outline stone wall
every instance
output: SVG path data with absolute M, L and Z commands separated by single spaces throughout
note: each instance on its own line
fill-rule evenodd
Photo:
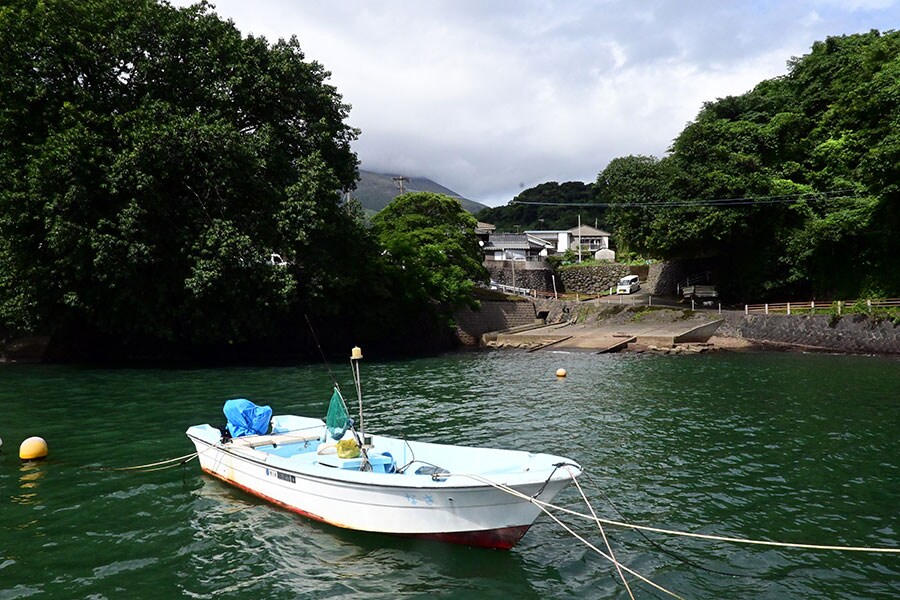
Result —
M 454 316 L 457 326 L 457 337 L 463 345 L 478 345 L 480 338 L 484 333 L 503 330 L 526 325 L 533 325 L 536 321 L 536 315 L 534 303 L 526 300 L 516 301 L 495 301 L 481 300 L 481 309 L 477 311 L 466 309 L 458 311 Z
M 548 267 L 538 269 L 530 268 L 526 270 L 515 267 L 514 273 L 512 268 L 503 268 L 502 266 L 488 265 L 486 267 L 492 280 L 504 285 L 533 289 L 546 292 L 553 292 L 553 270 Z M 557 291 L 564 291 L 557 277 Z
M 887 320 L 878 321 L 862 315 L 848 315 L 840 317 L 828 315 L 768 315 L 728 313 L 717 335 L 740 338 L 756 342 L 857 354 L 900 354 L 900 327 Z
M 577 266 L 564 267 L 560 269 L 560 276 L 565 290 L 569 292 L 592 293 L 600 293 L 606 291 L 615 286 L 621 278 L 630 274 L 630 270 L 628 266 L 616 263 L 605 263 L 605 264 L 581 267 Z
M 678 260 L 654 263 L 649 266 L 646 281 L 642 281 L 642 285 L 651 295 L 676 296 L 678 292 L 678 285 L 683 282 L 689 277 L 701 274 L 708 271 L 715 272 L 715 266 L 711 260 L 699 259 L 695 260 Z M 711 283 L 715 283 L 714 275 Z

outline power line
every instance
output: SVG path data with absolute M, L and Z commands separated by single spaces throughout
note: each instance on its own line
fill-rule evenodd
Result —
M 861 194 L 857 191 L 846 189 L 813 194 L 807 193 L 776 196 L 766 196 L 720 199 L 701 199 L 664 201 L 608 203 L 599 202 L 589 203 L 545 202 L 520 201 L 513 199 L 509 204 L 568 207 L 620 207 L 627 208 L 662 207 L 725 207 L 770 204 L 788 204 L 803 201 L 823 201 L 857 197 Z

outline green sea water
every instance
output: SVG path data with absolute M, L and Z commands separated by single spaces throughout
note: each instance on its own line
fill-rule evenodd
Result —
M 326 366 L 176 370 L 114 370 L 70 367 L 1 365 L 0 382 L 0 599 L 32 598 L 628 598 L 611 565 L 543 515 L 513 551 L 492 551 L 339 530 L 269 505 L 201 473 L 196 463 L 149 474 L 97 469 L 150 463 L 192 452 L 183 430 L 195 423 L 221 424 L 224 399 L 244 396 L 283 413 L 324 416 L 332 383 Z M 886 358 L 768 353 L 745 353 L 680 356 L 546 352 L 466 352 L 410 361 L 382 362 L 369 355 L 361 366 L 367 430 L 430 441 L 542 451 L 564 455 L 584 465 L 584 490 L 601 517 L 693 532 L 779 541 L 860 546 L 900 546 L 900 361 Z M 900 555 L 777 549 L 677 538 L 608 527 L 609 540 L 620 562 L 684 598 L 900 598 Z M 17 458 L 18 444 L 32 434 L 45 438 L 51 453 L 46 461 L 23 465 Z M 579 534 L 602 548 L 600 532 L 588 522 L 565 518 Z M 587 510 L 573 485 L 556 498 L 558 504 L 581 512 Z M 663 598 L 663 594 L 629 576 L 636 598 Z M 330 366 L 344 389 L 352 390 L 349 365 Z M 558 367 L 569 371 L 565 380 L 554 377 Z

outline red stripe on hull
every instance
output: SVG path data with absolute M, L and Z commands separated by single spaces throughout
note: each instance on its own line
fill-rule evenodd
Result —
M 411 537 L 484 548 L 507 550 L 516 545 L 529 529 L 531 525 L 524 525 L 490 530 L 438 533 L 404 535 L 404 537 Z
M 507 550 L 516 545 L 529 529 L 531 525 L 523 525 L 487 530 L 434 533 L 406 534 L 383 532 L 374 532 L 410 538 L 423 539 L 485 548 Z M 226 478 L 215 472 L 202 467 L 203 471 L 245 492 L 263 499 L 271 503 L 310 519 L 338 527 L 350 529 L 340 524 L 329 521 L 319 516 L 270 497 L 253 489 Z

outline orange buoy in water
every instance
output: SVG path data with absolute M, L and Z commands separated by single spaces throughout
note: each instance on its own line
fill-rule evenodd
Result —
M 560 378 L 563 378 L 567 376 L 567 371 L 563 368 L 559 368 L 556 372 L 556 376 Z
M 46 441 L 42 438 L 35 436 L 25 439 L 20 446 L 19 453 L 20 460 L 39 460 L 45 458 L 48 454 L 48 447 Z

